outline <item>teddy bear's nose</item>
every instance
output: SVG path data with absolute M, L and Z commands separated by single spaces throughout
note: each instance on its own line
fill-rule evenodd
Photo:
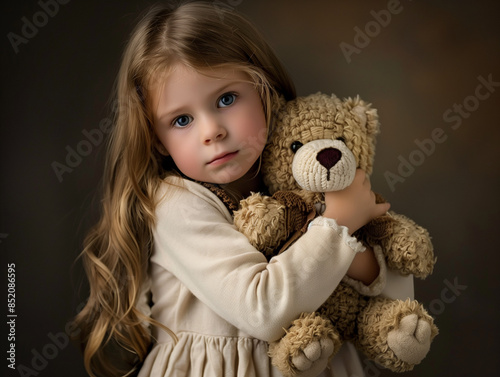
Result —
M 331 148 L 326 148 L 322 150 L 317 154 L 316 158 L 320 163 L 323 166 L 327 169 L 327 180 L 329 180 L 330 174 L 330 169 L 340 160 L 342 155 L 340 151 L 338 149 L 329 147 Z

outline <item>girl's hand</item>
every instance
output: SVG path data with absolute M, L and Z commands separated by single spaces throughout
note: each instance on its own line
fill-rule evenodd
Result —
M 376 204 L 375 194 L 371 190 L 371 185 L 368 177 L 363 170 L 358 169 L 352 184 L 344 190 L 325 193 L 325 197 L 326 209 L 323 216 L 332 218 L 336 220 L 337 224 L 347 226 L 350 235 L 373 219 L 386 213 L 390 207 L 390 203 L 384 203 Z M 371 284 L 379 274 L 379 267 L 372 249 L 368 247 L 363 253 L 357 253 L 347 273 L 352 278 L 360 281 L 367 285 Z
M 373 219 L 386 213 L 390 207 L 390 203 L 384 203 L 376 204 L 375 195 L 371 190 L 371 185 L 368 177 L 363 170 L 357 169 L 354 180 L 351 185 L 343 190 L 325 193 L 325 199 L 326 209 L 322 216 L 335 219 L 338 225 L 347 226 L 350 235 Z

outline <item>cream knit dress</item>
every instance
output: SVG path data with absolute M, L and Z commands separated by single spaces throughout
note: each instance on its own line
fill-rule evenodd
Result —
M 233 226 L 231 214 L 219 198 L 209 190 L 196 183 L 176 177 L 168 177 L 160 195 L 164 196 L 157 208 L 157 222 L 154 232 L 154 247 L 150 262 L 150 278 L 153 304 L 150 315 L 172 330 L 179 339 L 176 344 L 166 332 L 153 328 L 153 335 L 157 340 L 140 370 L 139 377 L 237 377 L 278 377 L 282 375 L 271 365 L 267 352 L 267 341 L 277 340 L 300 313 L 314 311 L 322 304 L 343 278 L 356 253 L 363 250 L 361 244 L 347 234 L 346 229 L 320 217 L 313 221 L 308 231 L 287 251 L 268 262 Z M 363 375 L 363 367 L 352 345 L 347 343 L 320 376 L 350 377 Z M 300 377 L 312 377 L 306 373 Z M 173 189 L 169 184 L 180 186 Z

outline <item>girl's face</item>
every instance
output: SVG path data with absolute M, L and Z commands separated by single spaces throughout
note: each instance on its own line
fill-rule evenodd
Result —
M 233 182 L 244 176 L 256 162 L 263 150 L 267 137 L 267 126 L 260 96 L 247 75 L 241 71 L 225 68 L 210 70 L 210 77 L 178 63 L 169 74 L 166 80 L 160 83 L 152 93 L 154 109 L 154 130 L 163 146 L 181 172 L 192 179 L 200 181 L 221 184 Z

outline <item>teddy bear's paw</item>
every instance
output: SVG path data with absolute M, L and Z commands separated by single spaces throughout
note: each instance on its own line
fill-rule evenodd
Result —
M 293 322 L 291 327 L 287 330 L 285 335 L 278 341 L 271 343 L 269 349 L 269 356 L 271 357 L 273 365 L 278 368 L 282 375 L 286 377 L 303 377 L 316 376 L 322 372 L 326 367 L 330 358 L 340 349 L 341 343 L 338 333 L 329 320 L 314 312 L 315 313 L 304 313 L 297 319 Z
M 300 371 L 306 371 L 312 368 L 313 364 L 319 361 L 322 359 L 327 362 L 332 355 L 334 351 L 334 343 L 332 339 L 326 338 L 315 340 L 309 344 L 304 348 L 298 351 L 298 355 L 292 357 L 292 363 L 294 368 Z
M 275 250 L 283 240 L 288 237 L 285 227 L 281 225 L 285 220 L 285 209 L 283 205 L 271 197 L 262 195 L 257 193 L 254 193 L 240 202 L 240 209 L 234 212 L 234 224 L 237 229 L 246 236 L 254 247 L 263 252 L 267 257 L 272 257 Z
M 432 339 L 431 325 L 425 318 L 421 318 L 416 314 L 410 314 L 401 319 L 400 323 L 398 328 L 393 330 L 388 333 L 387 342 L 389 346 L 398 358 L 406 363 L 415 365 L 421 362 L 429 352 Z
M 431 341 L 438 335 L 439 331 L 435 324 L 434 320 L 420 303 L 415 300 L 394 300 L 383 297 L 376 297 L 369 300 L 368 305 L 362 314 L 361 321 L 358 321 L 358 338 L 354 340 L 361 351 L 368 357 L 384 367 L 394 372 L 404 372 L 412 370 L 414 366 L 422 361 L 430 350 Z
M 304 199 L 296 193 L 289 191 L 279 191 L 273 194 L 272 198 L 276 200 L 285 207 L 286 227 L 290 233 L 294 232 L 302 228 L 306 222 L 308 215 L 312 208 L 312 206 L 308 206 Z
M 386 248 L 387 264 L 390 269 L 397 270 L 406 275 L 412 274 L 416 277 L 423 279 L 432 273 L 436 261 L 430 236 L 426 229 L 418 225 L 412 220 L 400 214 L 390 213 L 394 220 L 393 229 L 393 234 Z

